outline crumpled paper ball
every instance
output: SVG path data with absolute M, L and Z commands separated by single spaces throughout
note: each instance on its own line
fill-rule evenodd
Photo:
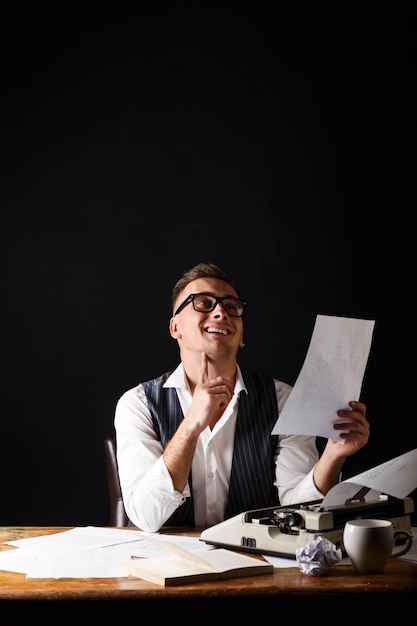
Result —
M 331 566 L 342 560 L 342 551 L 336 547 L 337 546 L 324 537 L 320 536 L 310 543 L 296 550 L 296 559 L 301 571 L 304 573 L 317 576 L 323 574 L 329 570 Z

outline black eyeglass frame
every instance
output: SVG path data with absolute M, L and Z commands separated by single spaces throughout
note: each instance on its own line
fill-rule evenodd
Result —
M 209 293 L 201 292 L 199 293 L 190 294 L 179 306 L 174 313 L 173 316 L 175 316 L 180 312 L 191 302 L 195 311 L 203 313 L 208 313 L 214 310 L 219 303 L 223 306 L 223 301 L 226 300 L 231 299 L 239 303 L 242 308 L 242 313 L 239 315 L 234 315 L 227 311 L 228 315 L 232 317 L 243 317 L 245 313 L 247 303 L 243 299 L 232 296 L 226 296 L 220 297 Z M 203 311 L 196 309 L 194 303 L 194 298 L 197 296 L 207 296 L 214 299 L 213 307 L 205 311 Z

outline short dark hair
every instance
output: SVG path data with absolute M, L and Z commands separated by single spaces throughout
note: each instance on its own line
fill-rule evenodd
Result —
M 230 285 L 236 292 L 240 299 L 239 291 L 230 277 L 221 267 L 213 263 L 199 263 L 190 269 L 184 272 L 180 279 L 174 285 L 172 293 L 172 304 L 173 310 L 179 295 L 189 283 L 200 278 L 216 278 L 224 281 Z

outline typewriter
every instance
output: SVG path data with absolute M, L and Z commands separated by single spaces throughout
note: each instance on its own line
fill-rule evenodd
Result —
M 344 552 L 343 541 L 343 531 L 346 521 L 357 518 L 380 518 L 390 520 L 395 529 L 411 531 L 411 515 L 414 511 L 414 500 L 410 497 L 400 499 L 381 494 L 373 501 L 364 500 L 360 491 L 356 499 L 347 500 L 344 505 L 324 507 L 323 500 L 312 501 L 289 506 L 280 506 L 246 511 L 202 531 L 199 538 L 210 545 L 247 552 L 295 559 L 297 550 L 320 536 L 325 537 Z

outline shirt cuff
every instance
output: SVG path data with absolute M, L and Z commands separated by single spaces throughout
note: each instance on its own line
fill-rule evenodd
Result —
M 152 490 L 152 482 L 157 481 L 157 490 L 172 498 L 173 496 L 177 496 L 182 503 L 186 497 L 190 497 L 190 490 L 188 481 L 182 493 L 175 490 L 171 476 L 166 466 L 163 456 L 161 456 L 147 473 L 147 480 L 150 490 Z

